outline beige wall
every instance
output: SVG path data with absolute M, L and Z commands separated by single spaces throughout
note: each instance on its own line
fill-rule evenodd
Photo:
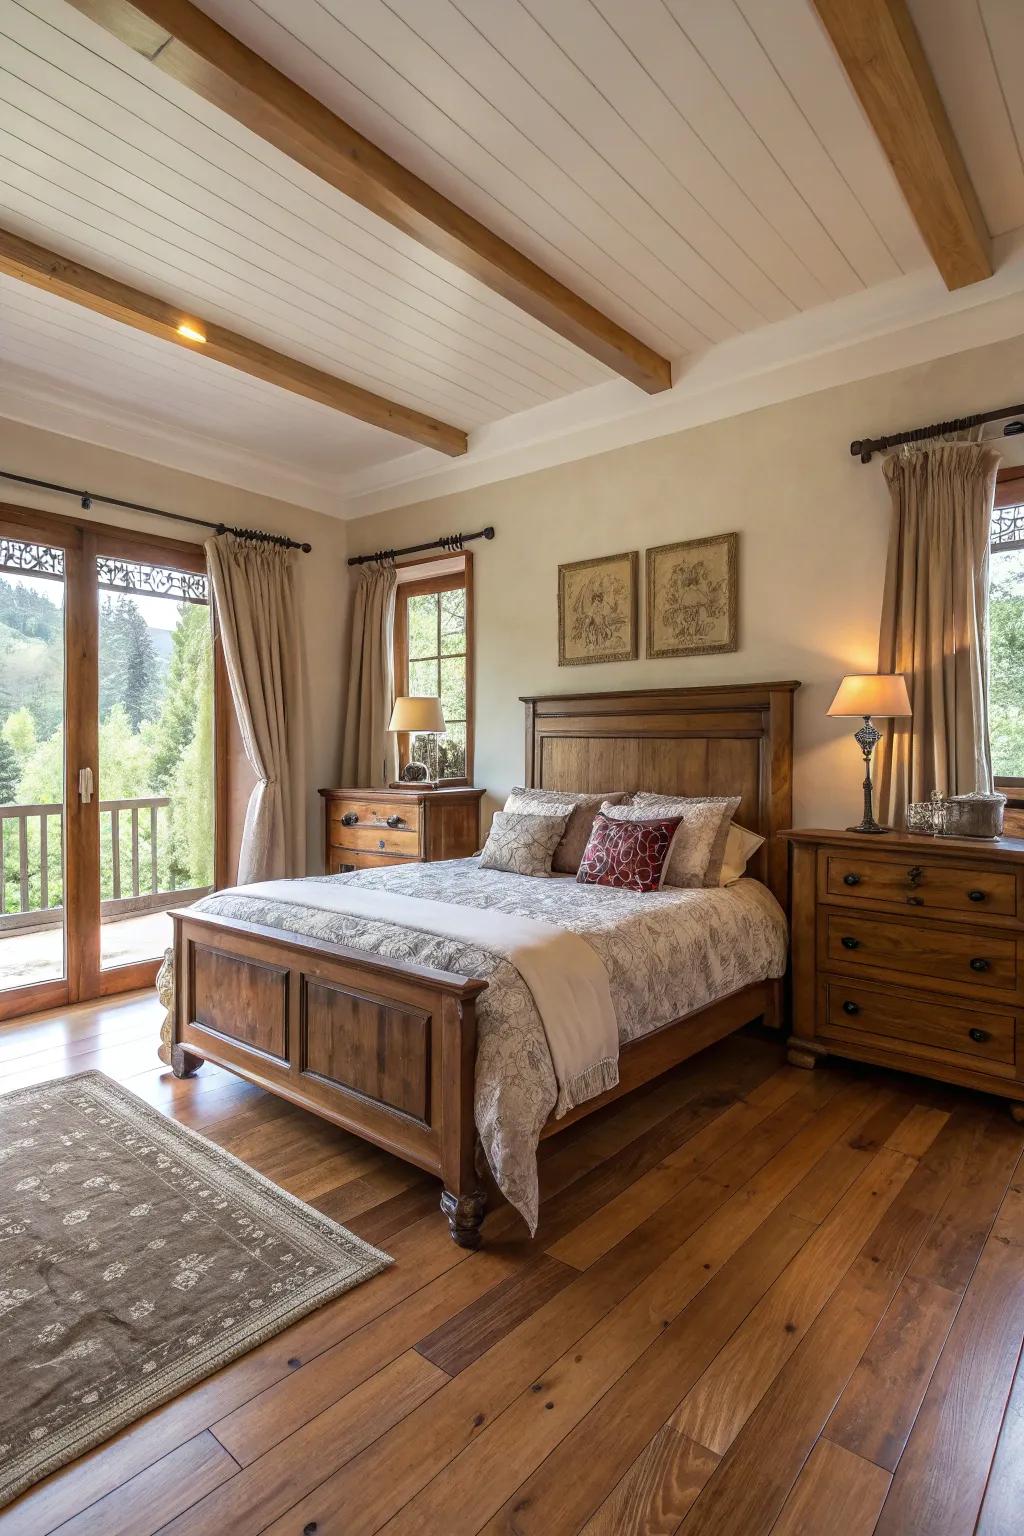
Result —
M 423 541 L 447 532 L 495 525 L 495 542 L 475 545 L 477 672 L 476 782 L 498 798 L 523 774 L 522 694 L 794 678 L 804 683 L 797 697 L 795 817 L 802 824 L 844 825 L 859 814 L 860 760 L 847 723 L 824 716 L 838 679 L 848 671 L 874 670 L 889 508 L 879 460 L 864 468 L 847 452 L 851 438 L 978 411 L 1023 398 L 1024 339 L 1016 339 L 660 439 L 353 522 L 348 533 L 352 552 Z M 737 653 L 690 660 L 660 660 L 560 669 L 557 664 L 556 585 L 558 563 L 730 530 L 740 532 L 740 648 Z M 1024 459 L 1024 439 L 1005 439 L 1006 463 Z
M 321 805 L 316 788 L 338 782 L 344 670 L 341 657 L 347 644 L 348 584 L 345 564 L 347 524 L 340 520 L 62 436 L 0 418 L 0 469 L 186 513 L 205 519 L 281 533 L 313 545 L 312 555 L 296 555 L 299 600 L 305 628 L 310 709 L 307 746 L 308 778 L 304 796 L 307 814 L 309 870 L 318 872 L 322 864 Z M 198 542 L 209 536 L 208 531 L 185 524 L 120 511 L 97 503 L 90 513 L 82 513 L 72 497 L 38 492 L 0 479 L 0 502 L 46 510 Z

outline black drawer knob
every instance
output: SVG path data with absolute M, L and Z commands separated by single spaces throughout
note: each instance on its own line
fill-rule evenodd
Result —
M 907 874 L 908 881 L 913 885 L 920 883 L 924 873 L 922 866 L 913 866 L 908 869 Z
M 348 826 L 356 824 L 359 819 L 358 814 L 350 811 L 344 814 L 341 819 L 343 825 Z
M 403 825 L 403 819 L 397 814 L 386 817 L 386 823 L 388 827 L 395 828 L 399 827 Z
M 974 1027 L 969 1030 L 969 1036 L 971 1040 L 977 1043 L 986 1043 L 991 1037 L 989 1032 L 981 1028 Z
M 861 876 L 853 872 L 849 872 L 843 878 L 844 884 L 850 887 L 855 887 L 861 883 Z
M 967 892 L 969 901 L 977 903 L 986 900 L 986 892 L 979 889 L 972 889 Z
M 972 971 L 979 972 L 987 972 L 990 968 L 990 960 L 979 957 L 973 957 L 969 963 Z
M 851 1016 L 860 1014 L 860 1006 L 852 1000 L 844 1000 L 842 1006 L 844 1013 Z
M 850 936 L 843 936 L 841 942 L 843 947 L 848 950 L 855 950 L 859 948 L 860 942 L 857 938 Z

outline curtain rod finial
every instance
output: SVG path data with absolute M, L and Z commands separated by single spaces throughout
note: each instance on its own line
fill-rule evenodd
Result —
M 495 536 L 495 531 L 493 526 L 488 526 L 483 529 L 483 537 L 487 540 L 493 540 Z

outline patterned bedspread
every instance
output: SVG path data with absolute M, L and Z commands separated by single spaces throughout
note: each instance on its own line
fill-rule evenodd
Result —
M 580 885 L 570 878 L 539 879 L 483 869 L 474 859 L 390 867 L 318 879 L 361 882 L 364 886 L 439 901 L 481 907 L 549 922 L 585 937 L 608 970 L 620 1042 L 631 1041 L 744 986 L 785 972 L 787 936 L 784 915 L 768 889 L 747 878 L 728 888 L 708 890 L 673 889 L 644 895 L 602 887 Z M 541 1131 L 557 1100 L 556 1082 L 544 1030 L 528 988 L 510 962 L 503 956 L 415 929 L 240 895 L 229 890 L 201 899 L 196 910 L 266 925 L 350 946 L 391 959 L 410 961 L 489 981 L 477 1004 L 478 1028 L 475 1110 L 481 1144 L 499 1188 L 535 1230 L 538 1215 L 537 1150 Z

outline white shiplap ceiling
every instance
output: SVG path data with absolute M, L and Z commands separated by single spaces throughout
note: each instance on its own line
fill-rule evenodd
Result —
M 383 148 L 674 363 L 678 374 L 724 342 L 842 304 L 915 274 L 935 281 L 928 255 L 880 147 L 807 0 L 302 0 L 200 0 L 209 14 Z M 0 0 L 0 221 L 28 238 L 336 375 L 468 430 L 472 435 L 517 417 L 541 424 L 570 397 L 607 389 L 613 376 L 600 364 L 323 182 L 146 62 L 62 0 Z M 23 376 L 36 394 L 72 388 L 93 403 L 242 454 L 328 487 L 411 460 L 409 443 L 7 280 L 0 284 L 0 362 L 9 382 Z M 1024 172 L 1014 128 L 1024 129 L 1024 49 L 1024 7 L 1016 0 L 911 0 L 993 231 L 1024 225 Z M 970 112 L 978 90 L 986 92 L 984 111 Z

